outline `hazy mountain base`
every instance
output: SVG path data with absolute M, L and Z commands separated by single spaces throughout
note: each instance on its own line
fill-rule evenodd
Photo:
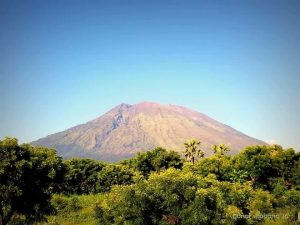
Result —
M 109 162 L 117 162 L 121 160 L 133 158 L 136 154 L 137 153 L 121 153 L 117 154 L 111 153 L 104 153 L 100 154 L 96 151 L 91 150 L 87 150 L 79 146 L 73 145 L 67 145 L 59 144 L 55 146 L 58 149 L 57 152 L 58 155 L 63 156 L 64 159 L 70 159 L 76 157 L 83 158 L 87 158 Z

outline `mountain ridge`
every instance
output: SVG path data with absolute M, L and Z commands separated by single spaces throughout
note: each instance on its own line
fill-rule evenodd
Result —
M 146 151 L 159 146 L 174 150 L 180 152 L 184 149 L 183 144 L 187 139 L 194 138 L 198 139 L 202 142 L 202 146 L 208 156 L 211 152 L 209 149 L 212 145 L 222 143 L 229 144 L 232 150 L 232 154 L 236 153 L 248 145 L 261 145 L 266 143 L 242 133 L 227 125 L 219 122 L 202 113 L 181 106 L 169 104 L 164 105 L 153 102 L 143 102 L 132 105 L 125 103 L 121 103 L 104 114 L 88 122 L 70 128 L 64 131 L 49 135 L 31 143 L 37 145 L 55 148 L 59 154 L 65 158 L 78 157 L 86 157 L 100 159 L 108 161 L 116 161 L 120 159 L 131 157 L 140 151 Z

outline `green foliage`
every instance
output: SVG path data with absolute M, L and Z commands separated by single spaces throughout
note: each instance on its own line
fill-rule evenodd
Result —
M 78 196 L 74 196 L 68 197 L 64 195 L 59 194 L 55 194 L 52 196 L 51 203 L 52 208 L 53 206 L 54 212 L 54 213 L 69 212 L 74 212 L 79 210 L 83 207 L 80 204 Z
M 284 204 L 286 206 L 294 207 L 300 209 L 300 191 L 293 189 L 286 191 L 283 196 L 282 196 L 280 200 L 283 202 L 280 204 Z
M 234 163 L 231 157 L 222 155 L 213 155 L 213 156 L 200 160 L 196 163 L 192 169 L 194 173 L 202 176 L 206 176 L 210 174 L 215 174 L 218 180 L 230 180 L 234 169 Z
M 55 210 L 52 215 L 49 215 L 46 222 L 39 223 L 39 225 L 75 225 L 73 224 L 80 225 L 96 225 L 100 223 L 96 220 L 95 212 L 95 207 L 99 201 L 103 198 L 101 194 L 75 195 L 68 196 L 60 194 L 56 194 L 52 196 L 51 205 Z M 63 207 L 60 206 L 62 203 Z
M 222 200 L 217 190 L 213 189 L 198 189 L 196 193 L 195 197 L 188 206 L 182 210 L 180 215 L 181 219 L 183 225 L 210 224 L 218 224 L 222 218 L 222 210 L 223 210 L 220 203 Z
M 96 187 L 98 179 L 98 174 L 106 165 L 105 163 L 97 161 L 90 159 L 83 159 L 75 158 L 65 162 L 67 166 L 68 170 L 65 176 L 64 187 L 64 188 L 63 192 L 69 194 L 86 194 L 99 192 L 98 191 Z
M 97 176 L 96 187 L 97 192 L 105 192 L 110 190 L 113 185 L 128 185 L 134 182 L 134 177 L 136 174 L 133 170 L 125 166 L 121 165 L 106 165 L 98 174 Z
M 229 175 L 231 181 L 236 182 L 242 183 L 246 182 L 248 176 L 248 172 L 241 170 L 239 170 L 233 169 L 231 173 Z
M 221 182 L 211 177 L 204 178 L 194 175 L 190 172 L 185 172 L 177 170 L 171 168 L 159 174 L 151 174 L 148 180 L 128 186 L 117 186 L 113 188 L 111 192 L 104 196 L 103 201 L 95 208 L 97 216 L 101 224 L 196 224 L 228 224 L 233 221 L 242 223 L 244 220 L 232 219 L 233 216 L 245 214 L 250 215 L 260 215 L 264 213 L 269 213 L 272 209 L 272 197 L 270 193 L 262 190 L 256 191 L 252 189 L 250 183 L 244 184 L 238 184 L 227 182 Z
M 204 153 L 203 150 L 200 149 L 201 142 L 194 139 L 193 139 L 184 143 L 185 149 L 185 157 L 186 161 L 191 162 L 194 166 L 195 161 L 199 158 L 203 158 L 204 157 Z
M 39 224 L 84 225 L 98 224 L 167 225 L 196 225 L 200 224 L 215 225 L 227 225 L 250 224 L 256 225 L 285 224 L 292 225 L 296 224 L 297 214 L 300 209 L 300 154 L 291 149 L 284 150 L 281 146 L 254 146 L 248 147 L 237 156 L 226 156 L 227 149 L 225 145 L 214 146 L 215 154 L 206 158 L 201 158 L 200 142 L 194 140 L 186 143 L 186 155 L 188 163 L 184 163 L 178 153 L 159 148 L 144 153 L 140 153 L 132 159 L 126 160 L 116 164 L 107 164 L 99 161 L 88 159 L 73 159 L 63 162 L 56 154 L 54 150 L 26 145 L 19 145 L 15 138 L 6 138 L 0 142 L 0 189 L 1 219 L 0 224 L 32 224 L 38 221 L 43 221 L 46 217 L 48 222 Z
M 57 156 L 54 150 L 40 147 L 35 147 L 28 145 L 18 145 L 17 139 L 13 138 L 6 138 L 0 142 L 0 216 L 2 219 L 2 224 L 13 223 L 23 223 L 30 224 L 35 221 L 44 219 L 44 215 L 50 211 L 49 201 L 52 193 L 59 190 L 62 182 L 65 171 L 65 167 L 61 158 Z
M 67 160 L 66 163 L 68 170 L 65 176 L 63 193 L 68 194 L 78 194 L 76 195 L 85 194 L 96 193 L 109 191 L 113 185 L 125 185 L 133 183 L 135 176 L 138 176 L 138 172 L 136 172 L 132 169 L 127 166 L 114 164 L 105 164 L 105 163 L 89 159 L 76 159 Z
M 224 155 L 225 153 L 230 151 L 230 149 L 228 145 L 224 144 L 221 144 L 217 145 L 213 145 L 211 149 L 212 149 L 213 153 L 217 155 Z
M 280 146 L 275 145 L 273 146 L 255 146 L 247 147 L 244 151 L 240 153 L 237 157 L 236 167 L 240 170 L 245 171 L 249 174 L 249 178 L 256 189 L 257 188 L 261 188 L 272 191 L 272 190 L 280 188 L 284 190 L 284 187 L 279 187 L 280 183 L 288 189 L 293 186 L 298 188 L 300 180 L 299 173 L 299 163 L 300 155 L 291 149 L 285 150 Z
M 148 179 L 128 186 L 117 186 L 108 194 L 104 196 L 103 200 L 96 208 L 98 218 L 101 224 L 258 224 L 274 222 L 274 224 L 291 224 L 295 223 L 297 210 L 299 206 L 299 191 L 295 189 L 289 190 L 290 186 L 286 184 L 288 179 L 295 179 L 293 185 L 297 183 L 294 174 L 298 164 L 297 154 L 290 150 L 284 150 L 278 146 L 254 146 L 246 149 L 239 156 L 226 156 L 222 154 L 216 154 L 210 157 L 199 160 L 194 166 L 186 164 L 182 170 L 170 169 L 151 174 Z M 270 177 L 264 177 L 264 169 Z M 292 165 L 292 169 L 284 168 Z M 277 198 L 280 194 L 282 198 Z M 255 176 L 255 182 L 252 181 Z M 140 221 L 148 221 L 147 223 Z
M 239 183 L 233 183 L 225 181 L 219 181 L 213 176 L 204 177 L 194 175 L 191 172 L 169 169 L 160 173 L 154 173 L 150 175 L 149 179 L 129 186 L 115 186 L 110 193 L 106 194 L 103 199 L 95 208 L 96 214 L 101 224 L 196 224 L 260 224 L 269 220 L 268 215 L 279 215 L 278 218 L 273 218 L 273 222 L 284 220 L 286 215 L 294 216 L 299 205 L 299 194 L 297 190 L 286 192 L 285 201 L 285 207 L 292 207 L 288 214 L 280 214 L 279 208 L 275 208 L 275 198 L 269 191 L 260 189 L 253 189 L 251 182 Z M 295 222 L 295 218 L 290 220 Z
M 179 169 L 181 169 L 183 165 L 183 161 L 178 153 L 173 151 L 168 151 L 165 149 L 159 147 L 144 153 L 138 153 L 136 157 L 130 160 L 123 161 L 122 164 L 127 165 L 132 168 L 140 172 L 145 176 L 147 176 L 152 172 L 156 171 L 157 173 L 158 171 L 167 169 L 171 167 Z
M 195 186 L 197 182 L 192 174 L 182 174 L 181 172 L 174 169 L 170 169 L 158 174 L 151 174 L 148 180 L 129 186 L 115 186 L 110 193 L 106 196 L 97 209 L 99 220 L 104 224 L 161 224 L 162 221 L 171 219 L 176 220 L 180 219 L 178 216 L 183 205 L 187 205 L 191 199 L 195 198 Z
M 68 197 L 64 195 L 54 194 L 52 197 L 51 202 L 51 206 L 52 204 L 53 209 L 56 213 L 58 212 L 65 211 L 68 206 L 69 202 L 69 198 Z

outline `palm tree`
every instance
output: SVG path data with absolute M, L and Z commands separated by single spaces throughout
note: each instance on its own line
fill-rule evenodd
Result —
M 227 152 L 231 150 L 230 149 L 228 145 L 224 144 L 220 144 L 218 145 L 213 145 L 211 148 L 214 153 L 215 154 L 220 155 L 224 155 L 226 151 Z
M 200 146 L 201 142 L 194 139 L 193 139 L 184 143 L 185 147 L 185 157 L 186 161 L 190 162 L 194 165 L 196 157 L 201 158 L 205 157 L 204 156 L 204 152 L 200 149 Z

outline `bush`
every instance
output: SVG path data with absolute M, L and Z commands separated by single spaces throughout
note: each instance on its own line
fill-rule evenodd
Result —
M 76 196 L 67 197 L 67 196 L 60 194 L 56 194 L 54 195 L 53 195 L 51 200 L 51 204 L 54 210 L 54 213 L 67 212 L 77 211 L 81 209 L 81 206 L 78 197 Z

